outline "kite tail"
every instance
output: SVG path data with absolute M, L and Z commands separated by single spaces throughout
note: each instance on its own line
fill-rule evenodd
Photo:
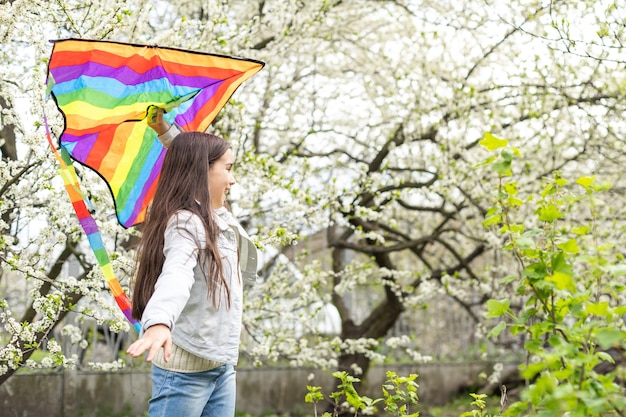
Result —
M 67 152 L 62 146 L 61 153 L 56 149 L 52 141 L 51 135 L 46 115 L 44 110 L 44 122 L 48 141 L 60 166 L 59 172 L 64 182 L 65 187 L 70 199 L 79 221 L 86 235 L 101 270 L 117 304 L 128 320 L 139 333 L 141 328 L 137 320 L 133 319 L 131 315 L 132 308 L 131 303 L 121 286 L 115 275 L 111 265 L 109 256 L 104 245 L 100 231 L 88 207 L 93 207 L 81 190 L 78 181 L 75 169 Z

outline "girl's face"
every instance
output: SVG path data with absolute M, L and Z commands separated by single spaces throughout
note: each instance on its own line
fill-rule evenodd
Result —
M 231 149 L 229 149 L 209 168 L 209 188 L 212 204 L 212 208 L 215 209 L 222 207 L 225 203 L 226 195 L 235 181 L 232 171 L 233 165 L 233 154 Z

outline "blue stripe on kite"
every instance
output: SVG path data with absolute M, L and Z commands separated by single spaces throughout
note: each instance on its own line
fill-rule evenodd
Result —
M 127 85 L 113 78 L 81 76 L 79 78 L 56 84 L 52 91 L 57 96 L 61 96 L 65 94 L 74 94 L 84 88 L 90 88 L 107 94 L 112 97 L 119 98 L 124 98 L 131 94 L 144 93 L 148 94 L 157 92 L 172 91 L 175 96 L 183 96 L 197 90 L 196 88 L 179 85 L 172 85 L 167 79 L 163 78 L 135 85 Z
M 76 144 L 76 142 L 64 142 L 62 143 L 63 149 L 64 147 L 71 156 L 72 154 L 72 152 Z
M 89 243 L 92 248 L 93 251 L 104 249 L 104 245 L 100 233 L 94 233 L 92 234 L 87 236 Z

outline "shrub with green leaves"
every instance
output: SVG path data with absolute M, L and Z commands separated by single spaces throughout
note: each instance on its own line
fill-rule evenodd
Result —
M 603 217 L 601 210 L 606 204 L 601 197 L 611 188 L 606 184 L 599 184 L 594 177 L 581 177 L 569 180 L 561 173 L 555 173 L 549 178 L 543 178 L 540 191 L 521 196 L 515 177 L 515 161 L 520 152 L 509 146 L 507 141 L 487 133 L 481 143 L 493 155 L 484 162 L 491 165 L 499 180 L 495 205 L 489 210 L 484 224 L 502 237 L 517 266 L 516 271 L 500 281 L 511 288 L 511 297 L 489 300 L 486 315 L 497 323 L 488 335 L 495 339 L 505 331 L 523 340 L 527 359 L 520 367 L 522 377 L 527 381 L 518 401 L 510 405 L 503 415 L 512 416 L 558 416 L 579 417 L 602 416 L 624 416 L 626 412 L 626 398 L 623 385 L 626 378 L 626 373 L 609 352 L 625 357 L 626 273 L 622 244 L 604 240 L 606 228 L 612 226 L 611 221 Z
M 399 417 L 418 417 L 419 413 L 412 409 L 418 402 L 417 390 L 419 385 L 415 382 L 419 375 L 413 374 L 403 377 L 392 371 L 386 371 L 387 380 L 382 386 L 383 397 L 375 399 L 360 395 L 353 385 L 361 380 L 343 371 L 338 371 L 331 374 L 339 380 L 338 389 L 327 396 L 333 401 L 333 412 L 324 412 L 321 417 L 335 417 L 345 411 L 351 412 L 356 416 L 362 413 L 371 414 L 376 412 L 379 404 L 384 404 L 384 410 L 391 415 Z M 314 417 L 318 416 L 317 404 L 326 399 L 319 386 L 307 386 L 308 393 L 305 397 L 305 402 L 314 404 Z

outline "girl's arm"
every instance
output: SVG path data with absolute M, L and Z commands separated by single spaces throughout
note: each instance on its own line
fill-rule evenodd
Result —
M 171 332 L 177 320 L 188 301 L 195 280 L 194 271 L 198 261 L 198 248 L 200 244 L 198 237 L 202 229 L 202 222 L 198 217 L 186 211 L 180 211 L 169 219 L 165 232 L 164 252 L 165 259 L 161 273 L 156 282 L 155 290 L 147 304 L 142 317 L 142 325 L 144 330 L 139 339 L 130 346 L 127 351 L 132 357 L 137 357 L 149 350 L 146 361 L 150 362 L 161 347 L 163 347 L 165 362 L 169 360 L 172 345 Z

